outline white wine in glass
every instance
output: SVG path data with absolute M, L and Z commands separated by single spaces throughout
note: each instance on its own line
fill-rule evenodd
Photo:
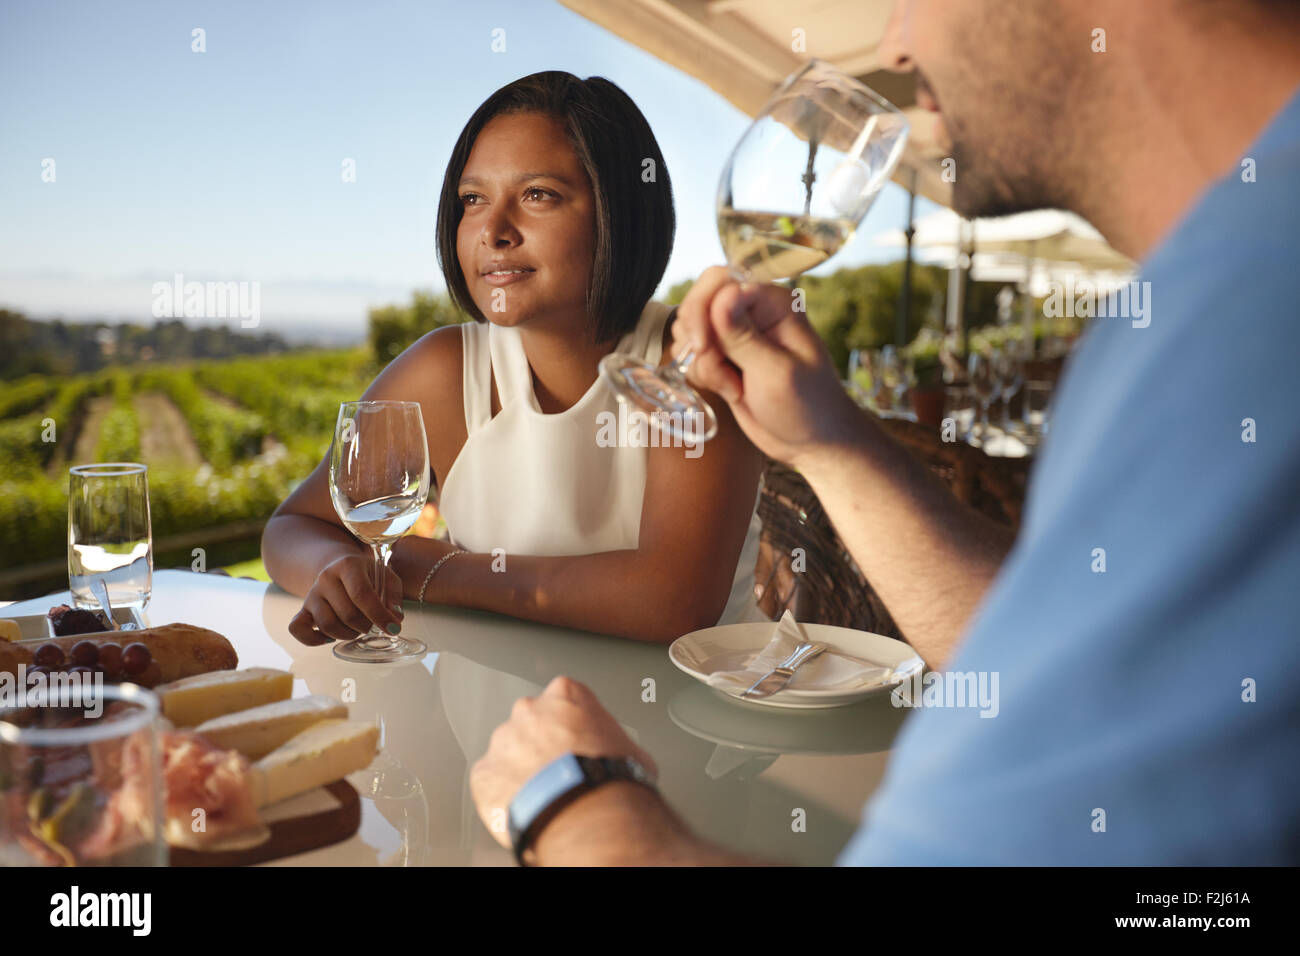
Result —
M 342 402 L 331 449 L 329 483 L 332 503 L 343 525 L 357 538 L 370 546 L 374 559 L 373 584 L 384 607 L 401 601 L 401 594 L 389 597 L 385 593 L 386 571 L 393 543 L 409 531 L 422 513 L 430 491 L 428 447 L 420 406 L 414 402 L 384 401 Z M 427 649 L 422 642 L 389 634 L 374 624 L 366 634 L 334 646 L 334 654 L 341 659 L 358 662 L 390 662 L 421 656 Z
M 782 83 L 736 145 L 719 180 L 716 221 L 731 275 L 742 283 L 762 283 L 794 278 L 828 260 L 849 241 L 901 158 L 909 127 L 901 111 L 862 83 L 814 59 Z M 601 359 L 600 371 L 619 399 L 646 414 L 651 423 L 677 440 L 708 440 L 717 433 L 717 415 L 685 379 L 694 355 L 689 351 L 667 366 L 656 368 L 633 356 L 614 353 Z

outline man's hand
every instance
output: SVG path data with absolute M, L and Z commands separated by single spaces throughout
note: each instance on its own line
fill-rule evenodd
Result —
M 697 356 L 688 373 L 691 381 L 726 398 L 744 433 L 767 455 L 798 467 L 800 458 L 824 446 L 852 440 L 854 427 L 861 427 L 862 415 L 842 386 L 826 348 L 802 312 L 793 312 L 791 290 L 769 285 L 740 286 L 722 266 L 705 271 L 681 304 L 673 328 L 676 354 L 694 346 Z
M 563 676 L 555 678 L 537 698 L 520 698 L 514 706 L 510 719 L 493 732 L 487 753 L 471 768 L 470 787 L 481 819 L 500 844 L 510 846 L 506 823 L 509 803 L 524 784 L 542 768 L 568 751 L 585 756 L 614 757 L 632 756 L 654 777 L 658 770 L 649 754 L 634 743 L 586 686 Z

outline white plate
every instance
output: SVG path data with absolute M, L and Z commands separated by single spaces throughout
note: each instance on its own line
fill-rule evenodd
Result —
M 866 687 L 849 690 L 785 689 L 760 700 L 742 700 L 737 696 L 717 688 L 710 688 L 727 699 L 747 705 L 804 709 L 846 706 L 896 686 L 924 668 L 923 662 L 906 643 L 873 633 L 820 624 L 800 623 L 809 640 L 826 644 L 830 652 L 838 651 L 893 670 L 886 679 Z M 709 677 L 713 672 L 741 669 L 770 642 L 776 631 L 777 622 L 760 622 L 717 626 L 692 632 L 676 640 L 669 648 L 670 660 L 681 670 L 707 685 Z

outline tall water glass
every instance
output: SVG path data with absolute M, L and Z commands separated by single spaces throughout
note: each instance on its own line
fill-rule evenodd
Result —
M 147 465 L 139 463 L 112 462 L 74 466 L 70 469 L 68 518 L 68 565 L 70 589 L 75 607 L 97 610 L 100 606 L 91 589 L 92 582 L 99 577 L 105 581 L 111 606 L 145 608 L 151 597 L 153 559 Z

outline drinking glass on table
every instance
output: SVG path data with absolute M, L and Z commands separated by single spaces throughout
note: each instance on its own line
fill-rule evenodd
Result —
M 1053 385 L 1050 381 L 1036 381 L 1032 380 L 1025 383 L 1024 416 L 1025 427 L 1024 442 L 1031 446 L 1041 443 L 1048 433 L 1048 417 Z
M 877 386 L 871 372 L 869 359 L 863 350 L 855 349 L 850 351 L 848 363 L 848 379 L 846 383 L 848 389 L 857 404 L 864 407 L 875 398 L 873 393 Z
M 1020 391 L 1024 382 L 1025 371 L 1024 362 L 1020 355 L 1020 344 L 1010 338 L 1004 345 L 995 363 L 1003 411 L 1001 425 L 1003 432 L 1011 433 L 1012 427 L 1010 416 L 1010 406 L 1013 399 Z
M 992 428 L 989 421 L 989 406 L 998 399 L 999 387 L 996 368 L 1000 357 L 996 349 L 987 354 L 973 351 L 968 358 L 968 369 L 970 385 L 980 408 L 978 441 L 981 445 L 989 439 Z
M 0 866 L 162 866 L 168 859 L 163 827 L 163 795 L 157 727 L 159 709 L 155 694 L 139 686 L 125 683 L 57 687 L 44 683 L 51 696 L 43 700 L 20 699 L 0 713 Z
M 341 404 L 330 456 L 329 484 L 332 503 L 345 528 L 370 547 L 374 558 L 374 587 L 385 607 L 391 603 L 385 595 L 386 570 L 394 542 L 410 530 L 420 516 L 429 495 L 430 482 L 427 440 L 419 403 L 397 401 L 360 401 Z M 358 662 L 390 662 L 422 655 L 426 649 L 424 643 L 388 633 L 374 624 L 366 634 L 334 646 L 334 654 L 341 659 Z
M 895 411 L 895 416 L 915 421 L 915 411 L 909 409 L 911 402 L 911 391 L 917 383 L 914 361 L 911 355 L 901 351 L 894 346 L 888 344 L 882 351 L 886 357 L 885 360 L 890 370 L 889 378 L 893 393 L 891 406 Z
M 741 138 L 723 170 L 717 195 L 717 223 L 731 275 L 742 283 L 792 279 L 827 260 L 849 241 L 902 155 L 909 126 L 901 111 L 862 83 L 814 59 L 782 83 Z M 695 354 L 689 351 L 660 369 L 632 356 L 612 353 L 601 360 L 600 371 L 619 399 L 646 413 L 654 425 L 676 439 L 707 440 L 717 434 L 716 414 L 685 379 Z
M 143 609 L 150 601 L 153 564 L 150 510 L 146 465 L 141 463 L 111 462 L 73 466 L 70 470 L 68 516 L 68 565 L 70 589 L 74 607 L 99 610 L 100 606 L 92 591 L 92 584 L 100 577 L 106 584 L 109 602 L 114 608 L 132 606 Z
M 973 428 L 977 415 L 976 402 L 971 388 L 965 384 L 951 384 L 944 387 L 945 400 L 943 418 L 952 420 L 954 432 L 952 436 L 954 440 L 963 443 L 970 443 Z

